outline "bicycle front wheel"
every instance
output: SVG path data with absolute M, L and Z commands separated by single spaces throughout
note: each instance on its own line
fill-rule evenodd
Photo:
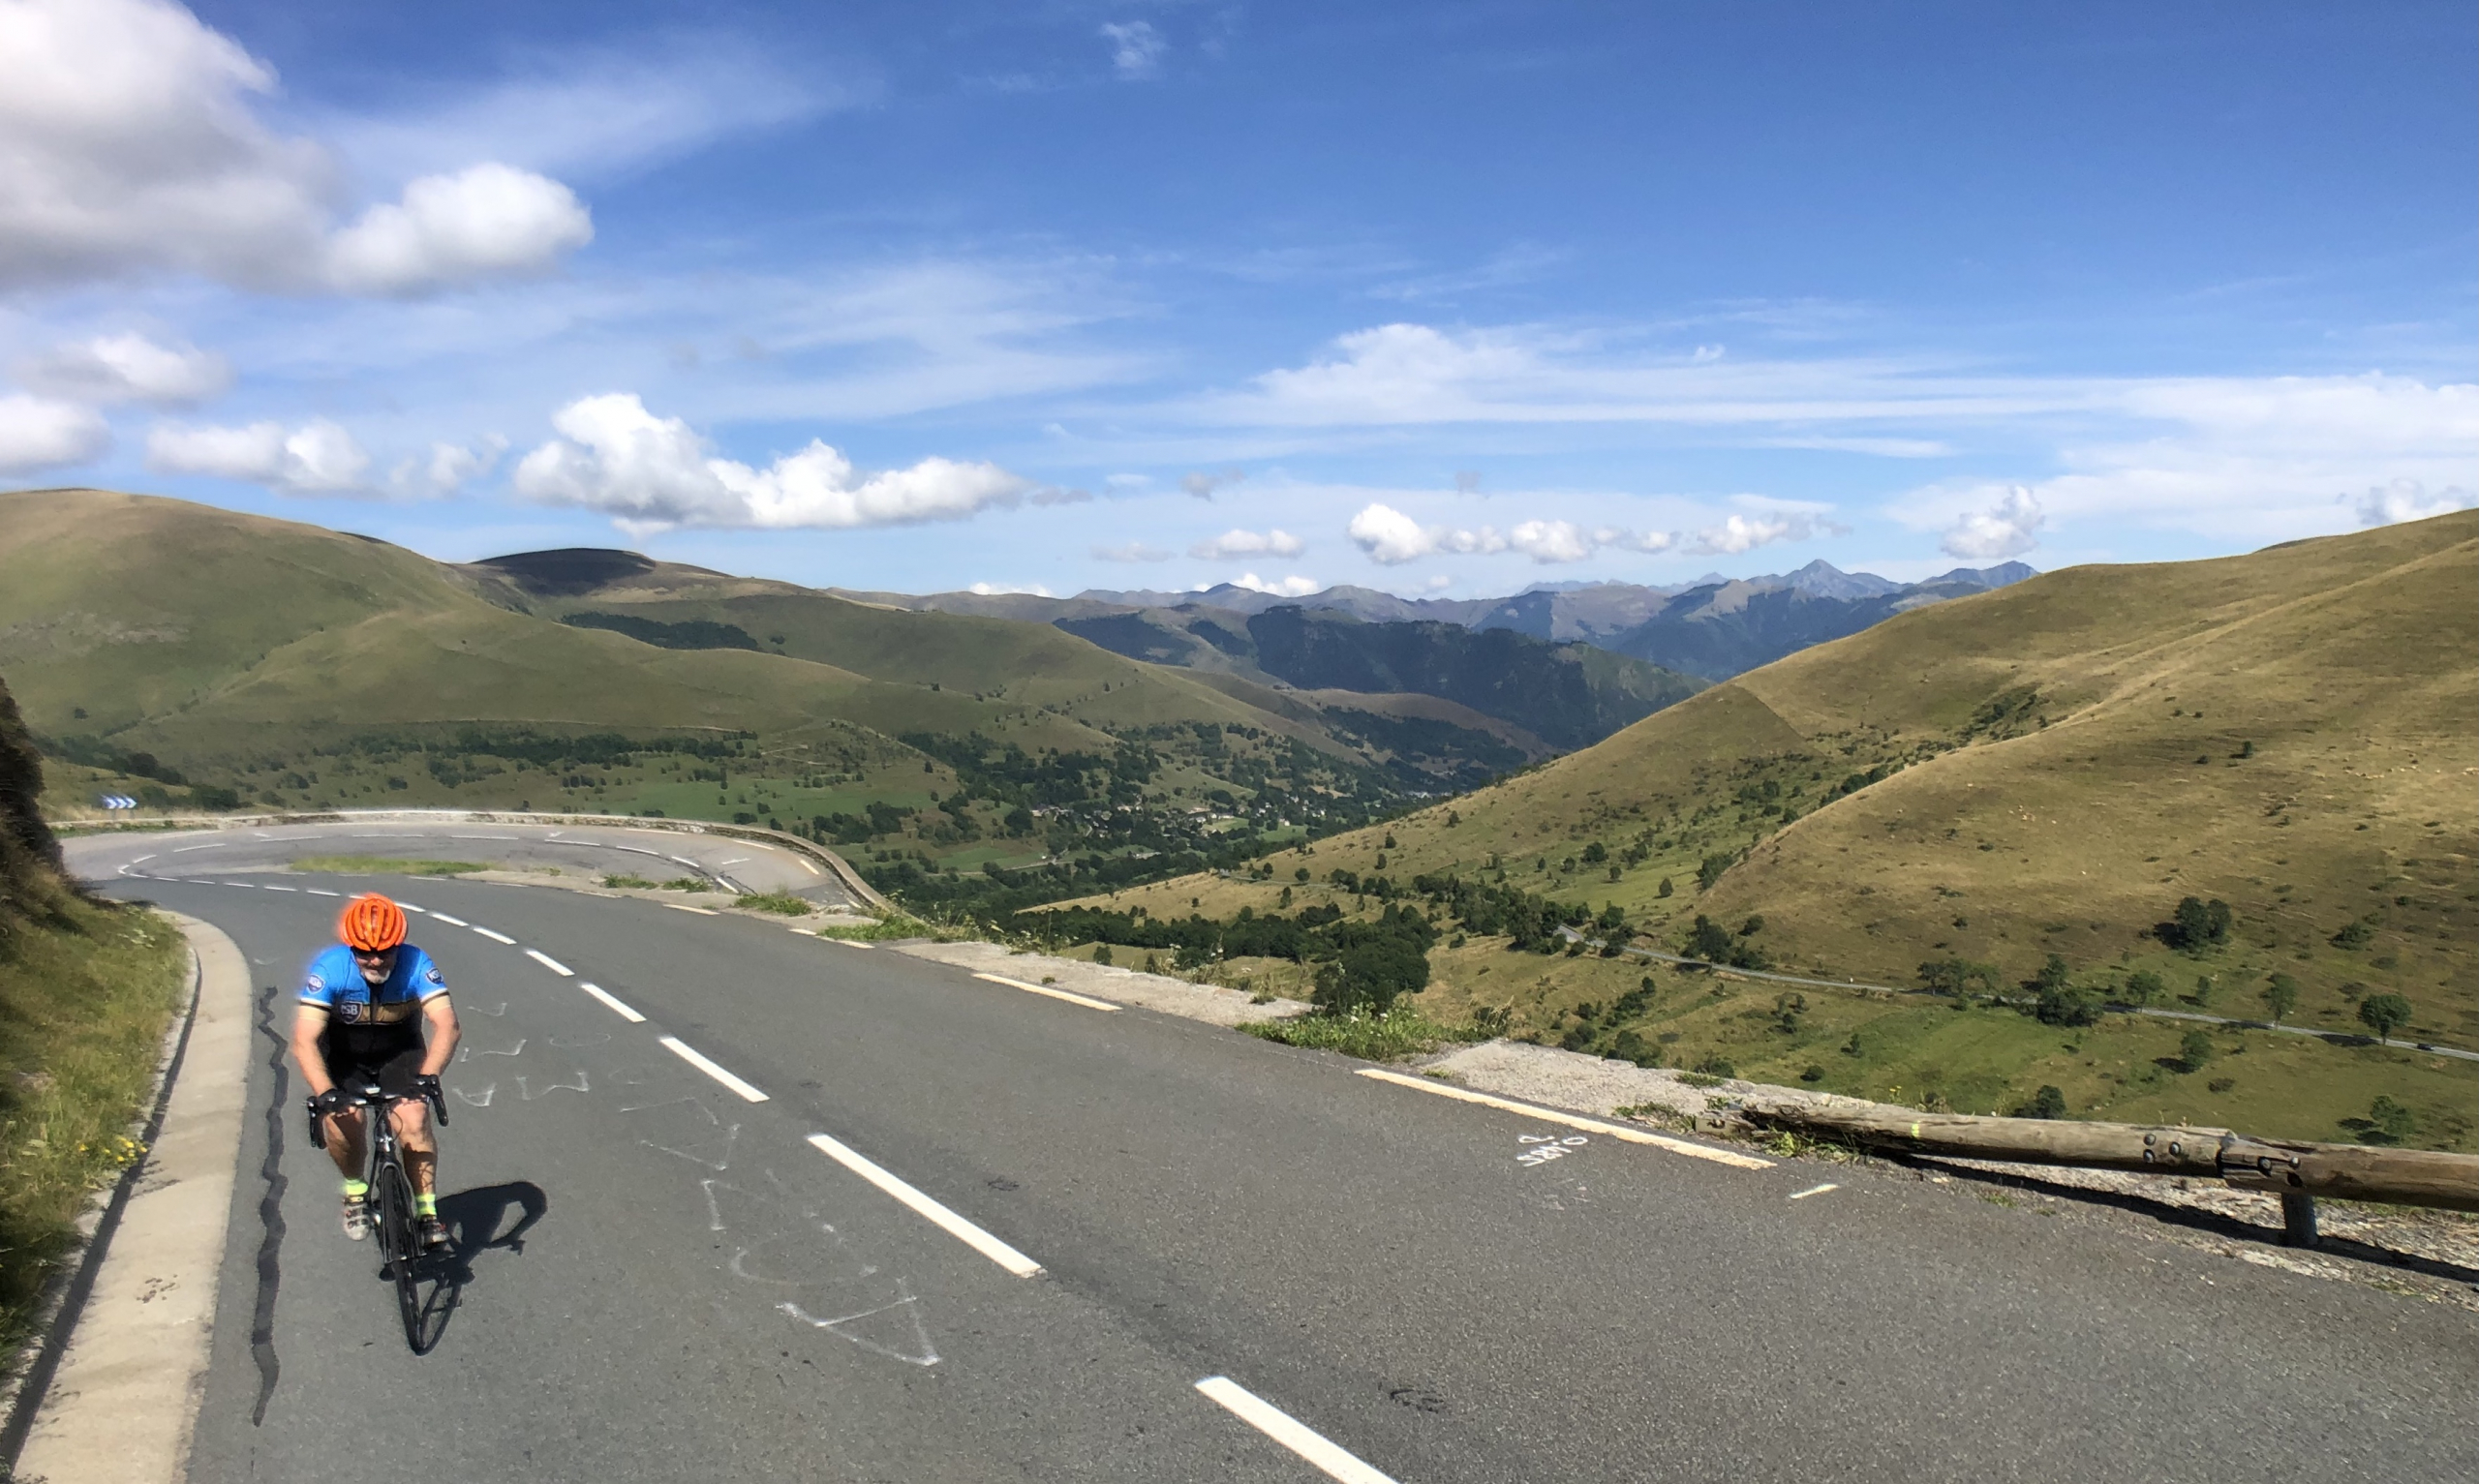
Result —
M 421 1348 L 421 1300 L 417 1285 L 416 1266 L 422 1252 L 417 1231 L 413 1194 L 404 1169 L 392 1165 L 382 1169 L 373 1187 L 378 1208 L 376 1225 L 383 1255 L 399 1299 L 400 1313 L 409 1346 L 418 1353 Z

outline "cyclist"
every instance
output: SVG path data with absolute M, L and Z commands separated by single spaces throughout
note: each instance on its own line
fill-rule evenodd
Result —
M 430 956 L 408 942 L 404 910 L 388 898 L 374 892 L 352 899 L 339 919 L 340 943 L 320 953 L 306 968 L 292 1037 L 292 1055 L 325 1127 L 328 1152 L 343 1174 L 343 1227 L 349 1240 L 364 1240 L 371 1231 L 363 1160 L 363 1111 L 337 1082 L 376 1082 L 385 1093 L 410 1100 L 391 1104 L 390 1112 L 415 1196 L 420 1240 L 426 1248 L 444 1244 L 447 1233 L 436 1211 L 437 1154 L 425 1100 L 439 1096 L 439 1075 L 453 1057 L 461 1033 L 444 978 Z

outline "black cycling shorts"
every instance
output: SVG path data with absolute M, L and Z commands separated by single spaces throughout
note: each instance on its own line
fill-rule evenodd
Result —
M 411 1097 L 424 1058 L 424 1045 L 417 1035 L 408 1044 L 397 1042 L 352 1048 L 339 1045 L 336 1037 L 321 1037 L 321 1051 L 335 1085 L 356 1092 L 374 1080 L 386 1096 Z

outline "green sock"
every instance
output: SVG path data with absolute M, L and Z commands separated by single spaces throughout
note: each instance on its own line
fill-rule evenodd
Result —
M 415 1200 L 416 1214 L 422 1217 L 435 1217 L 437 1213 L 437 1202 L 435 1193 L 416 1194 Z
M 352 1178 L 345 1178 L 342 1183 L 343 1194 L 347 1198 L 358 1200 L 366 1198 L 370 1188 L 367 1182 Z

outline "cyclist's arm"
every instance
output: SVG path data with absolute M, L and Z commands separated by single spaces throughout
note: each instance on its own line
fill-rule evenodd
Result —
M 298 1006 L 291 1040 L 293 1057 L 309 1093 L 314 1097 L 323 1094 L 335 1085 L 324 1059 L 321 1040 L 328 1024 L 329 1013 L 323 1008 L 306 1003 Z
M 422 1010 L 427 1028 L 425 1054 L 422 1063 L 422 1075 L 435 1076 L 440 1075 L 452 1060 L 461 1038 L 461 1027 L 448 994 L 441 993 L 423 1001 Z

